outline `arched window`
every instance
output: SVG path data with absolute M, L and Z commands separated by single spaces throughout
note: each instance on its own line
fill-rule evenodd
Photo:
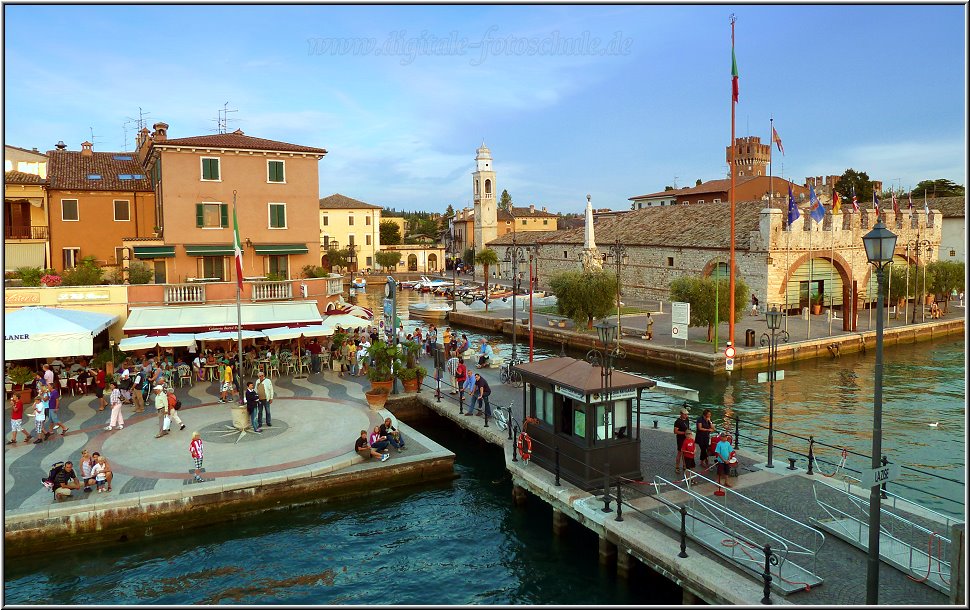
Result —
M 433 253 L 428 255 L 427 270 L 430 271 L 437 271 L 437 256 Z
M 478 195 L 479 193 L 479 182 L 481 182 L 477 179 L 476 178 L 474 185 L 475 195 Z
M 491 183 L 490 179 L 486 179 L 485 182 L 485 194 L 486 196 L 491 194 L 492 192 Z

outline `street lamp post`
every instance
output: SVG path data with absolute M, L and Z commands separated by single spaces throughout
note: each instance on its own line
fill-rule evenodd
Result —
M 769 414 L 767 468 L 773 468 L 773 418 L 774 386 L 777 370 L 778 344 L 779 339 L 786 343 L 789 341 L 789 333 L 781 329 L 782 312 L 773 305 L 771 311 L 766 313 L 767 325 L 770 333 L 763 333 L 761 337 L 761 345 L 769 347 L 769 372 Z
M 451 257 L 452 277 L 453 281 L 451 294 L 452 300 L 451 307 L 452 311 L 456 311 L 456 277 L 457 259 L 456 252 L 457 240 L 455 239 L 453 221 L 451 219 L 447 241 L 447 248 L 448 252 Z
M 604 505 L 603 512 L 611 512 L 608 505 L 612 499 L 610 494 L 608 444 L 613 436 L 611 428 L 615 421 L 614 414 L 615 406 L 611 398 L 612 378 L 613 367 L 615 360 L 625 358 L 625 354 L 618 344 L 614 345 L 617 340 L 618 325 L 609 320 L 603 319 L 594 326 L 601 344 L 603 346 L 602 350 L 594 348 L 588 351 L 586 359 L 590 364 L 600 367 L 601 379 L 601 394 L 608 407 L 606 417 L 610 417 L 608 426 L 604 420 L 604 428 L 607 432 L 607 460 L 604 465 Z
M 507 248 L 505 256 L 503 260 L 511 265 L 512 277 L 512 312 L 513 316 L 512 325 L 512 350 L 511 357 L 513 362 L 516 361 L 517 351 L 516 330 L 517 326 L 516 311 L 516 298 L 518 281 L 519 263 L 526 261 L 526 252 L 524 247 L 515 244 L 515 235 L 513 232 L 513 242 L 511 247 Z
M 625 246 L 620 244 L 618 236 L 614 243 L 609 245 L 607 259 L 614 261 L 616 268 L 616 280 L 617 325 L 616 340 L 618 345 L 619 340 L 622 335 L 621 312 L 620 300 L 621 298 L 621 266 L 627 264 L 628 260 Z
M 875 266 L 878 287 L 877 297 L 876 353 L 874 380 L 873 426 L 871 466 L 874 470 L 880 467 L 882 423 L 883 345 L 884 321 L 882 310 L 884 305 L 885 269 L 893 257 L 897 236 L 886 228 L 880 219 L 871 231 L 862 238 L 869 263 Z M 869 533 L 866 590 L 866 605 L 874 605 L 878 604 L 878 595 L 880 556 L 880 521 L 881 513 L 879 484 L 875 484 L 870 488 L 869 509 Z
M 918 277 L 921 254 L 930 252 L 931 244 L 928 240 L 920 238 L 920 227 L 917 225 L 917 233 L 915 239 L 910 240 L 906 245 L 907 252 L 913 251 L 915 257 L 917 273 L 915 291 L 919 293 L 919 286 Z M 911 323 L 915 322 L 917 308 L 914 302 L 914 311 Z M 925 307 L 919 307 L 922 312 L 921 321 L 925 321 Z M 908 304 L 908 277 L 909 275 L 907 271 L 907 306 Z M 923 299 L 926 297 L 921 295 Z

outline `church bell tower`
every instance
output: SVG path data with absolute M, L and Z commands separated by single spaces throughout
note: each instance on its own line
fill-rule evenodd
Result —
M 497 213 L 495 193 L 496 191 L 495 174 L 491 154 L 484 142 L 477 150 L 476 159 L 476 169 L 473 173 L 474 229 L 474 245 L 476 253 L 481 251 L 487 243 L 497 238 Z

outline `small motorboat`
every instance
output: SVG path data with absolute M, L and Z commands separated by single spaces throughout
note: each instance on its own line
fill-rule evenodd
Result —
M 361 276 L 356 276 L 351 282 L 351 287 L 362 290 L 366 289 L 366 280 Z
M 431 302 L 429 303 L 413 303 L 408 306 L 409 317 L 437 320 L 443 320 L 451 310 L 451 305 L 448 303 Z

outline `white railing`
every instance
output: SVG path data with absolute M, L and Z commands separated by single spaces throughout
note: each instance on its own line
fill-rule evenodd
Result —
M 287 281 L 281 281 L 277 282 L 252 282 L 252 301 L 289 300 L 293 299 L 292 284 Z
M 343 294 L 343 277 L 338 274 L 332 274 L 327 279 L 327 295 L 329 296 Z
M 164 303 L 169 304 L 200 303 L 205 303 L 205 284 L 172 284 L 170 285 L 165 285 L 164 296 Z

